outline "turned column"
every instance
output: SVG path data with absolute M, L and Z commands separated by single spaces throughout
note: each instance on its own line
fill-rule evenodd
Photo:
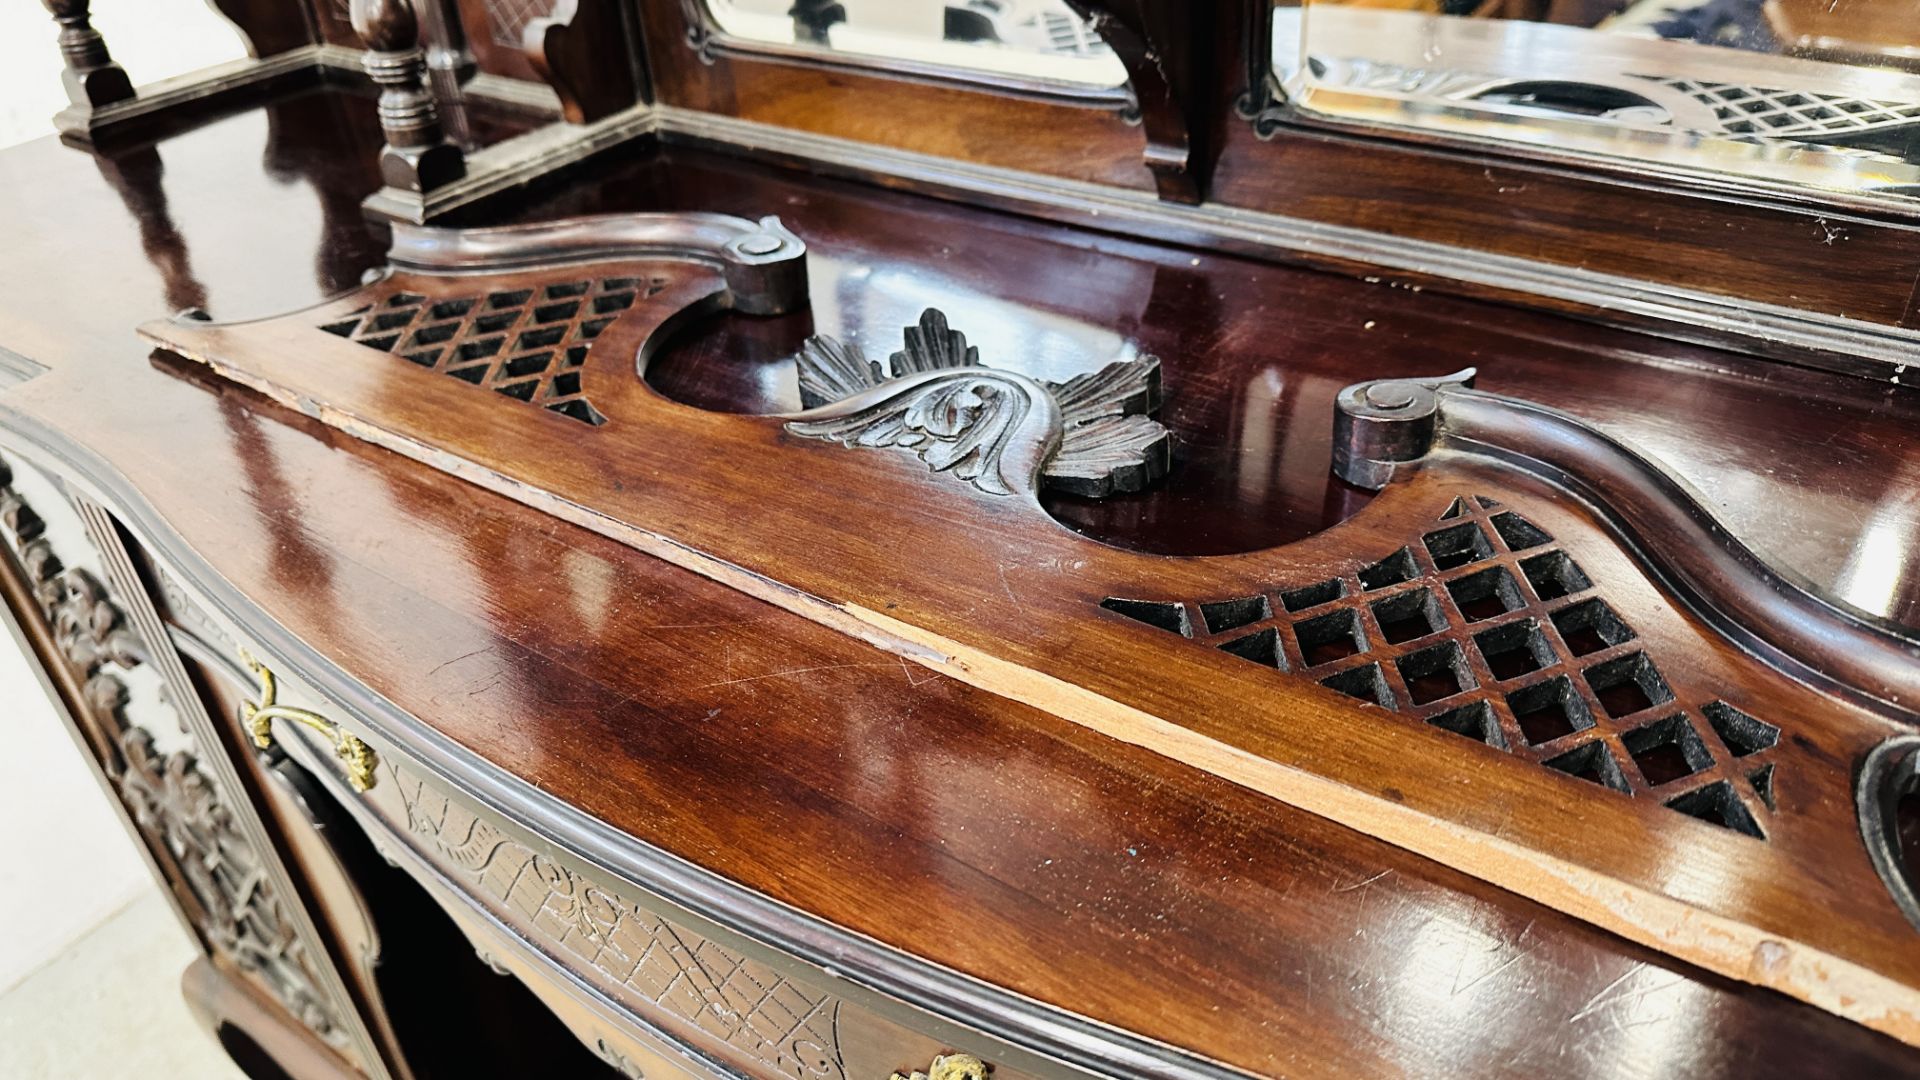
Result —
M 380 158 L 381 176 L 387 186 L 424 194 L 462 177 L 466 173 L 461 149 L 445 139 L 435 101 L 428 88 L 418 19 L 410 0 L 352 0 L 351 23 L 368 50 L 364 63 L 368 75 L 380 88 L 378 112 L 386 143 Z
M 90 0 L 43 0 L 44 5 L 61 28 L 58 39 L 64 62 L 63 81 L 75 112 L 82 116 L 94 108 L 134 98 L 134 90 L 124 70 L 112 60 L 103 37 L 91 27 L 89 14 Z

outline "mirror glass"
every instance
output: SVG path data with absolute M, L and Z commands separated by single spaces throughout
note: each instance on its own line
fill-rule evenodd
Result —
M 930 68 L 965 69 L 1072 86 L 1109 89 L 1126 82 L 1125 68 L 1095 32 L 1061 0 L 707 0 L 712 20 L 724 35 L 759 43 L 838 52 L 883 60 L 905 69 L 917 64 Z
M 1659 170 L 1712 171 L 1768 182 L 1857 195 L 1920 197 L 1920 5 L 1909 0 L 1303 0 L 1274 8 L 1273 76 L 1299 112 L 1318 119 L 1394 128 L 1417 137 L 1518 142 L 1548 156 L 1623 158 Z

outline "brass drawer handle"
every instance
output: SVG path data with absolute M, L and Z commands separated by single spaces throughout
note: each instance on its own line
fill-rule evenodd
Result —
M 889 1080 L 986 1080 L 989 1068 L 981 1059 L 967 1054 L 955 1053 L 935 1056 L 926 1072 L 914 1071 L 910 1077 L 899 1072 L 893 1073 Z
M 259 701 L 243 703 L 242 718 L 255 745 L 262 749 L 272 748 L 271 721 L 277 718 L 299 723 L 323 735 L 332 743 L 335 755 L 345 766 L 348 781 L 354 791 L 364 793 L 375 786 L 378 759 L 374 750 L 356 736 L 344 730 L 339 724 L 317 713 L 276 703 L 277 689 L 276 679 L 271 670 L 243 649 L 241 653 L 243 661 L 259 680 Z

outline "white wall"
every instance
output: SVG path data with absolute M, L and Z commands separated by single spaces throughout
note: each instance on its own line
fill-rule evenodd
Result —
M 139 85 L 246 55 L 238 37 L 224 19 L 199 0 L 93 0 L 93 25 L 105 36 L 114 57 Z M 0 4 L 0 148 L 53 132 L 49 118 L 67 103 L 60 77 L 62 65 L 56 41 L 58 28 L 43 6 L 30 0 L 6 0 Z

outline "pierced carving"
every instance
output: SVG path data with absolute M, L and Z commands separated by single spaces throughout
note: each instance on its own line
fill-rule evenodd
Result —
M 403 768 L 386 766 L 405 808 L 407 828 L 456 866 L 479 890 L 510 911 L 535 941 L 576 957 L 616 985 L 781 1076 L 802 1080 L 846 1080 L 837 1034 L 838 999 L 796 983 L 757 962 L 634 905 L 607 888 L 507 837 L 498 827 L 453 802 Z
M 211 945 L 246 971 L 256 973 L 299 1020 L 324 1038 L 334 1035 L 338 1027 L 317 985 L 304 948 L 265 877 L 258 858 L 193 755 L 183 750 L 164 755 L 156 752 L 150 732 L 130 725 L 119 736 L 124 769 L 116 779 L 122 796 L 142 829 L 171 854 L 201 907 L 197 924 Z
M 119 760 L 103 764 L 134 819 L 164 862 L 174 865 L 195 900 L 194 922 L 211 947 L 260 978 L 288 1009 L 315 1032 L 337 1044 L 345 1037 L 320 988 L 307 952 L 266 875 L 260 858 L 191 751 L 158 752 L 151 732 L 131 721 L 125 712 L 129 691 L 119 675 L 149 661 L 145 647 L 104 585 L 84 568 L 64 568 L 46 539 L 44 521 L 13 488 L 12 472 L 0 461 L 0 519 L 8 549 L 22 569 L 61 654 L 81 684 L 94 720 L 110 729 Z
M 461 293 L 435 297 L 399 290 L 319 328 L 482 388 L 597 427 L 606 419 L 581 392 L 581 370 L 592 342 L 622 312 L 665 288 L 672 279 L 656 275 L 648 277 L 612 277 L 563 282 L 483 294 Z
M 1717 699 L 1691 708 L 1676 694 L 1628 624 L 1614 611 L 1582 569 L 1542 528 L 1491 499 L 1462 496 L 1412 543 L 1350 574 L 1317 583 L 1198 603 L 1107 598 L 1105 609 L 1282 673 L 1298 673 L 1338 692 L 1621 793 L 1658 799 L 1671 809 L 1764 840 L 1762 822 L 1773 809 L 1776 767 L 1770 756 L 1781 730 Z
M 1092 498 L 1141 489 L 1167 472 L 1170 435 L 1162 425 L 1145 415 L 1159 404 L 1159 361 L 1151 356 L 1117 362 L 1058 384 L 985 367 L 962 333 L 949 328 L 943 312 L 928 308 L 917 326 L 905 329 L 905 347 L 890 357 L 890 378 L 855 345 L 819 335 L 807 341 L 797 358 L 802 399 L 809 410 L 792 418 L 786 429 L 799 436 L 837 441 L 848 447 L 890 447 L 912 451 L 935 472 L 948 472 L 987 493 L 1005 495 L 1029 487 L 1036 473 L 1044 486 Z

